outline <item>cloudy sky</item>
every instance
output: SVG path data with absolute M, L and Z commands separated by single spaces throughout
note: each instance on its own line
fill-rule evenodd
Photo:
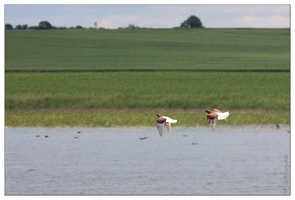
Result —
M 74 27 L 78 25 L 87 28 L 94 27 L 96 21 L 98 27 L 108 28 L 112 29 L 122 27 L 126 27 L 130 24 L 141 27 L 152 28 L 166 28 L 179 27 L 182 22 L 192 15 L 198 16 L 206 28 L 290 28 L 291 4 L 146 4 L 142 5 L 130 4 L 83 4 L 49 4 L 43 5 L 25 4 L 21 5 L 17 4 L 10 4 L 7 2 L 4 6 L 4 22 L 14 26 L 27 24 L 29 26 L 36 26 L 41 20 L 49 21 L 53 26 L 60 27 Z

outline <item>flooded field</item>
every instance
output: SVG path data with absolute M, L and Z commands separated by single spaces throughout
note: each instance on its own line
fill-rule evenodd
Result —
M 5 128 L 5 195 L 290 195 L 290 136 L 289 127 L 260 127 L 256 126 L 242 127 L 222 127 L 218 126 L 215 132 L 208 127 L 173 127 L 172 133 L 165 132 L 161 138 L 155 128 L 138 127 L 130 128 L 11 128 Z

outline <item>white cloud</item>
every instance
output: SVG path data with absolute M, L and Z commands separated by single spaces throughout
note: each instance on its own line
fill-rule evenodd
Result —
M 289 28 L 290 26 L 290 19 L 291 18 L 282 16 L 276 15 L 267 17 L 253 16 L 246 16 L 233 20 L 233 25 L 236 27 L 240 27 L 259 28 Z
M 98 27 L 109 28 L 114 29 L 112 28 L 126 27 L 131 24 L 143 28 L 171 28 L 176 26 L 180 26 L 180 23 L 186 19 L 180 20 L 176 17 L 170 16 L 172 17 L 165 16 L 159 17 L 161 16 L 155 16 L 151 14 L 152 15 L 116 15 L 104 17 L 100 19 L 97 20 L 97 25 Z
M 253 4 L 255 5 L 221 5 L 220 8 L 224 8 L 219 10 L 225 13 L 236 13 L 242 15 L 246 15 L 244 14 L 250 15 L 248 14 L 255 15 L 261 15 L 266 16 L 271 14 L 271 15 L 275 14 L 284 15 L 288 15 L 290 12 L 290 6 L 288 5 L 279 5 L 275 4 L 275 5 L 270 4 L 266 5 L 257 5 Z
M 254 5 L 256 6 L 251 6 L 248 11 L 249 12 L 253 14 L 268 15 L 270 15 L 270 12 L 273 16 L 273 14 L 280 15 L 289 15 L 290 11 L 290 6 L 288 5 Z
M 101 19 L 97 20 L 97 25 L 98 27 L 109 28 L 113 29 L 114 28 L 122 27 L 126 27 L 130 24 L 132 24 L 136 25 L 137 20 L 138 22 L 138 18 L 137 16 L 129 15 L 119 16 L 121 15 L 115 15 L 111 16 L 104 17 Z

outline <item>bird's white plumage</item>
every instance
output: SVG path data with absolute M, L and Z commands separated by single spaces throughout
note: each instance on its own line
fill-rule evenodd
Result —
M 172 119 L 166 116 L 162 116 L 166 119 L 166 122 L 172 123 L 176 123 L 178 121 L 173 119 Z
M 217 119 L 219 120 L 223 120 L 224 118 L 224 120 L 229 116 L 229 112 L 223 112 L 225 113 L 220 112 L 216 112 L 217 116 L 218 115 Z

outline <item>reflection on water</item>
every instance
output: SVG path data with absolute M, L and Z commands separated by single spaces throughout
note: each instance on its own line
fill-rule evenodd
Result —
M 220 127 L 214 132 L 208 127 L 182 128 L 174 126 L 171 134 L 165 132 L 161 138 L 155 128 L 147 128 L 143 127 L 135 128 L 5 128 L 5 195 L 12 195 L 254 195 L 290 195 L 290 134 L 288 125 L 279 129 L 273 126 L 225 127 Z

